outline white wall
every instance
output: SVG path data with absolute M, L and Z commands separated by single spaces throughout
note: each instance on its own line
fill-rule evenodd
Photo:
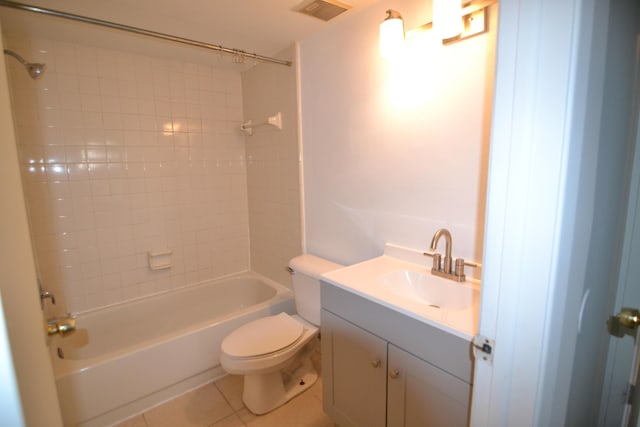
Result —
M 242 88 L 244 120 L 261 121 L 279 112 L 282 116 L 282 131 L 270 126 L 257 127 L 252 136 L 246 135 L 245 142 L 247 161 L 247 186 L 249 210 L 251 269 L 283 284 L 291 286 L 291 277 L 285 268 L 292 257 L 302 253 L 301 195 L 299 167 L 298 108 L 296 66 L 288 67 L 262 63 L 242 74 Z M 279 53 L 276 57 L 297 62 L 296 51 L 294 46 Z
M 437 228 L 446 227 L 452 232 L 454 256 L 481 261 L 488 148 L 495 48 L 497 7 L 493 7 L 491 32 L 443 48 L 430 31 L 408 41 L 408 56 L 401 62 L 382 61 L 378 53 L 378 27 L 389 7 L 403 13 L 406 31 L 431 21 L 429 2 L 404 0 L 378 3 L 342 22 L 338 22 L 301 43 L 302 130 L 304 158 L 305 212 L 307 251 L 344 263 L 352 263 L 380 254 L 384 243 L 389 242 L 426 250 Z
M 56 294 L 59 311 L 81 311 L 239 271 L 249 269 L 249 239 L 243 135 L 239 130 L 242 113 L 240 72 L 223 70 L 208 65 L 161 59 L 126 52 L 52 40 L 7 37 L 7 46 L 32 61 L 46 62 L 49 68 L 41 79 L 32 81 L 17 61 L 8 57 L 13 107 L 16 116 L 18 147 L 33 241 L 43 285 Z M 173 249 L 173 268 L 152 272 L 147 265 L 147 252 L 165 248 Z

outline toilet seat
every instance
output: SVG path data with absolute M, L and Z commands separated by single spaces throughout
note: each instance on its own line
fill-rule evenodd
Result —
M 232 358 L 250 358 L 262 356 L 277 352 L 285 348 L 296 344 L 302 337 L 304 333 L 304 326 L 298 321 L 285 313 L 280 314 L 257 319 L 242 326 L 227 336 L 223 341 L 221 347 L 222 351 L 228 356 Z

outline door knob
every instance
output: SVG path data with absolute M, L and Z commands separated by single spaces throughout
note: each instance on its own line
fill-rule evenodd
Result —
M 633 308 L 623 307 L 619 314 L 610 317 L 607 323 L 608 329 L 610 334 L 617 337 L 622 337 L 626 335 L 634 336 L 637 328 L 640 323 L 640 310 Z
M 74 332 L 76 328 L 76 322 L 73 317 L 69 316 L 70 317 L 58 318 L 52 318 L 47 320 L 46 329 L 49 336 L 57 334 L 64 336 Z

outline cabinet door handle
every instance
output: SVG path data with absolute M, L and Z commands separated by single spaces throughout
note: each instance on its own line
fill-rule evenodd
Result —
M 391 379 L 395 379 L 399 377 L 400 374 L 398 370 L 396 369 L 393 370 L 389 372 L 389 376 Z
M 381 366 L 381 361 L 380 359 L 376 359 L 371 361 L 371 365 L 373 368 L 377 368 Z

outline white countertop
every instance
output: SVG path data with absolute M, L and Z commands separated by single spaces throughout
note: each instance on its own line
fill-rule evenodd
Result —
M 388 290 L 383 286 L 381 277 L 388 273 L 400 270 L 417 272 L 430 275 L 431 265 L 431 258 L 425 256 L 419 251 L 390 244 L 385 244 L 385 254 L 379 257 L 332 271 L 321 276 L 322 280 L 350 292 L 354 293 L 374 302 L 469 341 L 477 334 L 478 324 L 479 296 L 480 285 L 478 281 L 473 279 L 460 283 L 434 276 L 433 280 L 446 286 L 463 286 L 471 289 L 473 297 L 473 303 L 464 309 L 444 308 L 435 307 L 425 302 L 416 300 Z

